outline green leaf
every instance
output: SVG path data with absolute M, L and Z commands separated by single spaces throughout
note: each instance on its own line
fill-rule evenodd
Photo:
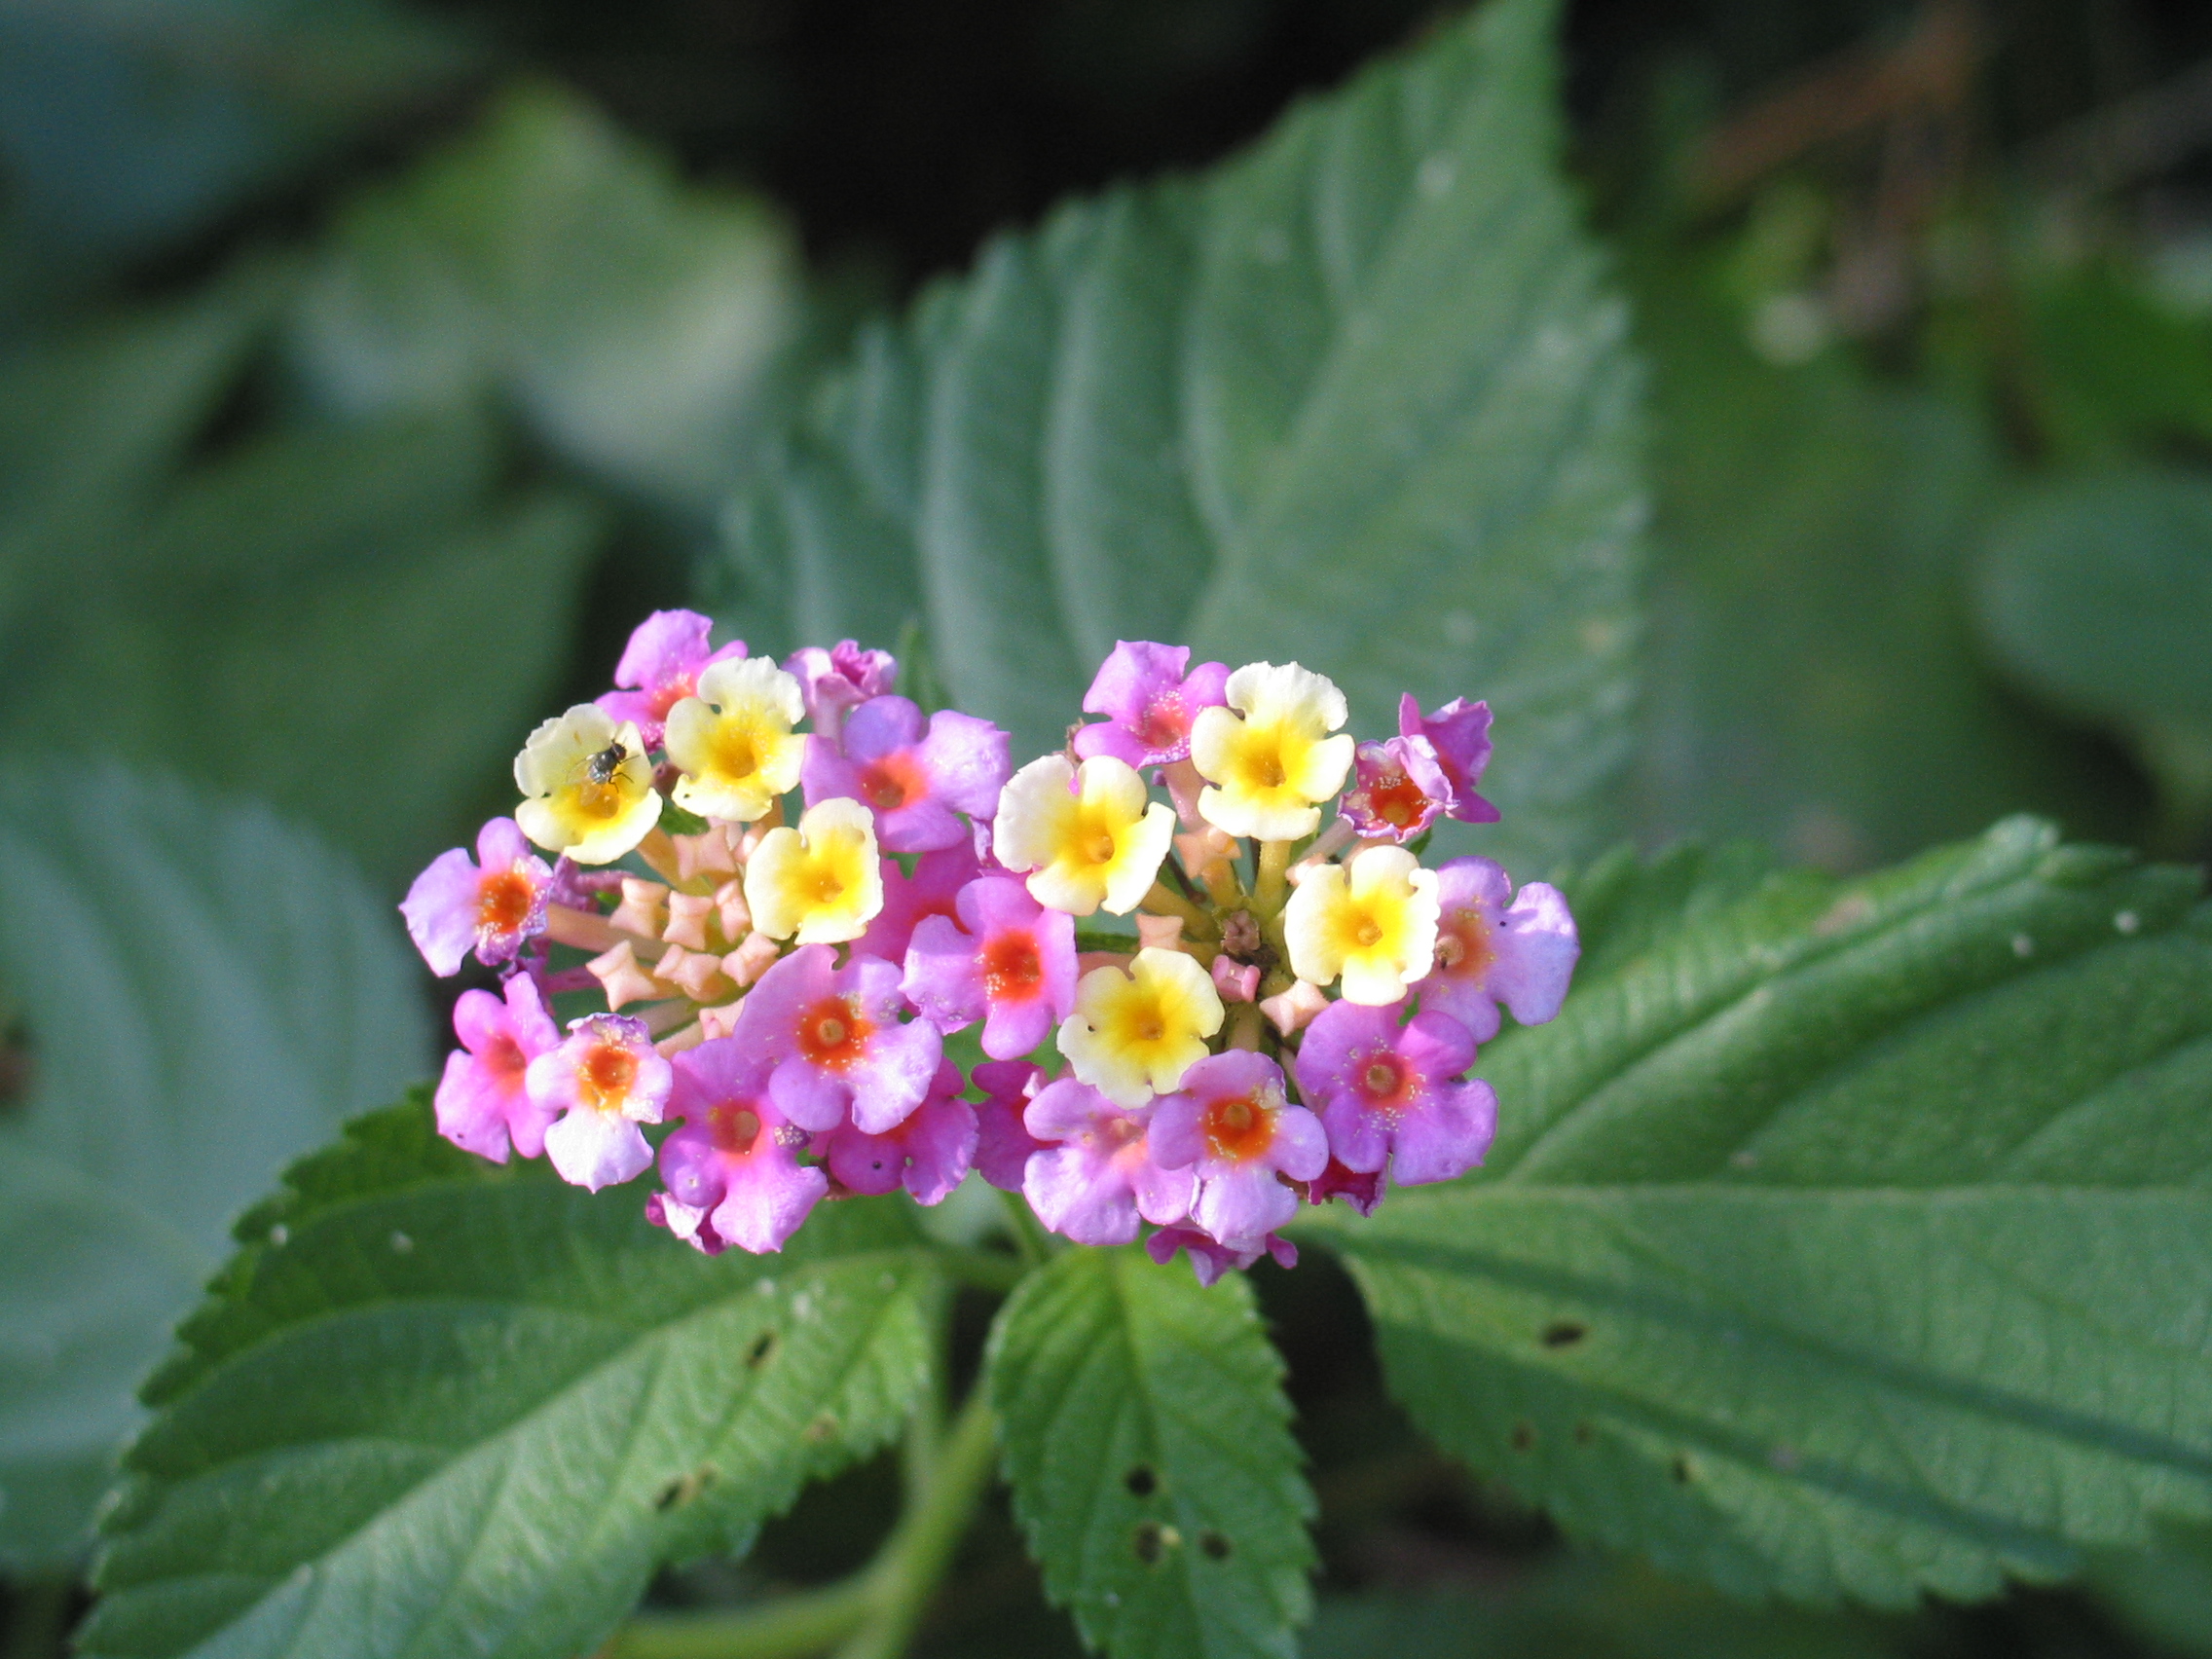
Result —
M 491 497 L 499 457 L 479 421 L 416 417 L 346 429 L 304 428 L 274 434 L 181 483 L 163 511 L 140 531 L 131 581 L 58 619 L 0 711 L 0 741 L 72 746 L 187 769 L 203 780 L 258 793 L 348 843 L 385 883 L 404 880 L 425 858 L 469 830 L 471 818 L 512 804 L 499 779 L 535 719 L 563 656 L 588 557 L 604 530 L 604 516 L 576 496 L 546 491 L 502 502 Z
M 1393 729 L 1398 694 L 1487 696 L 1498 713 L 1499 755 L 1489 777 L 1520 852 L 1585 849 L 1601 821 L 1597 794 L 1625 757 L 1637 564 L 1637 378 L 1625 319 L 1555 166 L 1553 7 L 1544 0 L 1502 0 L 1288 117 L 1258 146 L 1203 177 L 1122 190 L 1060 209 L 1040 232 L 994 241 L 968 279 L 933 288 L 905 318 L 874 327 L 730 513 L 727 557 L 709 573 L 713 605 L 758 648 L 850 636 L 888 644 L 918 617 L 957 706 L 1006 724 L 1029 754 L 1058 745 L 1098 662 L 1120 637 L 1186 641 L 1205 657 L 1300 661 L 1338 679 L 1363 730 Z
M 2031 808 L 2096 834 L 2135 840 L 2142 831 L 2108 771 L 2095 771 L 2067 738 L 2005 696 L 1975 653 L 1967 586 L 1972 552 L 2008 488 L 1997 432 L 1972 409 L 1920 390 L 1883 386 L 1842 352 L 1791 369 L 1759 360 L 1743 341 L 1742 312 L 1704 293 L 1701 268 L 1677 256 L 1638 262 L 1641 336 L 1653 357 L 1655 518 L 1643 732 L 1635 778 L 1640 839 L 1751 836 L 1822 867 L 1854 872 L 1977 830 L 2005 813 Z
M 435 1139 L 424 1090 L 292 1171 L 286 1193 L 240 1224 L 242 1248 L 146 1391 L 157 1418 L 133 1446 L 95 1578 L 102 1595 L 78 1650 L 106 1658 L 215 1653 L 350 1659 L 411 1652 L 567 1658 L 593 1648 L 632 1606 L 658 1565 L 747 1545 L 756 1527 L 810 1481 L 884 1442 L 900 1425 L 926 1382 L 937 1283 L 902 1207 L 871 1199 L 827 1206 L 780 1257 L 702 1257 L 645 1221 L 635 1190 L 593 1196 L 557 1182 L 540 1162 L 495 1168 Z
M 0 970 L 30 1032 L 35 1072 L 29 1101 L 0 1119 L 0 1557 L 45 1565 L 65 1560 L 80 1544 L 116 1450 L 138 1418 L 130 1392 L 220 1255 L 227 1222 L 293 1155 L 328 1135 L 341 1120 L 420 1075 L 428 1055 L 412 968 L 391 916 L 327 850 L 261 810 L 208 800 L 172 783 L 136 780 L 110 766 L 56 765 L 0 777 Z
M 1393 1390 L 1443 1445 L 1583 1530 L 1735 1591 L 1903 1604 L 1923 1589 L 1962 1598 L 2077 1570 L 2083 1546 L 2140 1542 L 2157 1513 L 2212 1513 L 2212 919 L 2195 871 L 2135 866 L 2121 854 L 2060 847 L 2047 828 L 2012 820 L 1982 838 L 1854 884 L 1783 878 L 1581 984 L 1555 1025 L 1508 1034 L 1483 1056 L 1502 1123 L 1487 1170 L 1468 1184 L 1398 1194 L 1365 1226 L 1329 1216 L 1304 1231 L 1345 1254 L 1369 1300 Z
M 759 199 L 684 186 L 668 161 L 628 138 L 574 94 L 543 85 L 509 92 L 478 132 L 351 207 L 309 283 L 293 321 L 294 355 L 312 387 L 326 404 L 351 415 L 457 407 L 491 391 L 513 403 L 556 450 L 613 480 L 700 509 L 733 482 L 746 429 L 776 359 L 801 322 L 794 250 L 787 228 Z
M 1281 1362 L 1263 1333 L 1246 1284 L 1235 1273 L 1203 1290 L 1180 1262 L 1159 1268 L 1136 1249 L 1068 1251 L 1024 1282 L 1001 1311 L 986 1362 L 1015 1510 L 1054 1603 L 1070 1607 L 1087 1641 L 1126 1659 L 1295 1654 L 1294 1631 L 1311 1604 L 1304 1576 L 1313 1558 L 1304 1525 L 1314 1509 L 1287 1425 L 1289 1408 L 1280 1391 Z
M 2166 793 L 2176 841 L 2193 849 L 2212 817 L 2212 477 L 2179 468 L 2065 480 L 2024 496 L 1994 527 L 1977 574 L 1978 619 L 1997 659 L 2027 687 L 2064 711 L 2111 729 L 2134 745 Z

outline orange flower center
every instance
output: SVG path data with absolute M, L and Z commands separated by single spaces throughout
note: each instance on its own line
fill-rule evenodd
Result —
M 1044 969 L 1031 936 L 1025 931 L 1008 931 L 989 940 L 981 953 L 981 970 L 988 995 L 994 1000 L 1021 1000 L 1035 995 L 1043 982 Z
M 812 1064 L 837 1072 L 848 1068 L 862 1059 L 874 1027 L 858 1014 L 847 997 L 825 998 L 808 1010 L 797 1026 L 800 1051 Z
M 1147 707 L 1136 726 L 1136 735 L 1147 747 L 1158 750 L 1175 747 L 1187 738 L 1190 722 L 1184 713 L 1179 696 L 1163 696 Z
M 1495 952 L 1490 926 L 1479 909 L 1467 907 L 1449 911 L 1441 919 L 1435 952 L 1436 966 L 1456 978 L 1480 979 L 1494 961 Z
M 528 921 L 535 896 L 533 884 L 523 872 L 511 868 L 486 874 L 479 882 L 476 921 L 480 930 L 502 934 L 515 932 Z
M 1379 778 L 1367 793 L 1370 809 L 1375 816 L 1389 824 L 1402 829 L 1418 822 L 1429 805 L 1429 798 L 1412 779 L 1401 772 L 1392 771 Z
M 761 1121 L 756 1112 L 737 1101 L 725 1101 L 713 1106 L 708 1115 L 709 1132 L 717 1149 L 729 1156 L 745 1156 L 753 1151 L 761 1129 Z
M 1411 1080 L 1410 1070 L 1402 1058 L 1393 1053 L 1383 1052 L 1369 1056 L 1359 1072 L 1360 1089 L 1371 1109 L 1386 1109 L 1402 1104 Z
M 880 812 L 895 811 L 928 794 L 928 782 L 915 758 L 909 754 L 902 752 L 889 755 L 862 766 L 859 773 L 862 795 L 868 805 Z
M 1243 1162 L 1265 1152 L 1272 1142 L 1275 1117 L 1272 1109 L 1252 1095 L 1211 1100 L 1205 1110 L 1201 1130 L 1214 1157 Z
M 599 1111 L 616 1111 L 620 1109 L 635 1080 L 638 1063 L 636 1055 L 626 1049 L 612 1044 L 601 1044 L 591 1051 L 578 1070 L 585 1104 Z

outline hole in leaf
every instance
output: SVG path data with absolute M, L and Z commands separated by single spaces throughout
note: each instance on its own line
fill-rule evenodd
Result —
M 1227 1559 L 1233 1551 L 1230 1542 L 1222 1533 L 1209 1530 L 1201 1534 L 1199 1543 L 1202 1553 L 1211 1560 L 1218 1561 Z
M 1559 1347 L 1570 1346 L 1582 1340 L 1587 1334 L 1587 1327 L 1577 1322 L 1561 1320 L 1551 1323 L 1541 1333 L 1542 1344 L 1548 1347 Z
M 1148 1466 L 1140 1464 L 1130 1468 L 1124 1478 L 1125 1487 L 1134 1495 L 1141 1498 L 1150 1496 L 1157 1491 L 1158 1483 L 1153 1470 Z
M 777 1345 L 777 1332 L 768 1329 L 757 1336 L 748 1349 L 744 1362 L 750 1370 L 759 1370 L 773 1357 Z
M 1533 1446 L 1535 1439 L 1535 1431 L 1531 1423 L 1524 1420 L 1516 1423 L 1511 1433 L 1510 1442 L 1514 1450 L 1526 1452 Z
M 690 1503 L 718 1478 L 719 1471 L 713 1463 L 706 1463 L 696 1470 L 669 1481 L 654 1497 L 654 1508 L 662 1512 Z
M 1148 1522 L 1138 1525 L 1132 1535 L 1132 1549 L 1137 1561 L 1150 1567 L 1158 1562 L 1162 1552 L 1162 1538 L 1161 1526 Z

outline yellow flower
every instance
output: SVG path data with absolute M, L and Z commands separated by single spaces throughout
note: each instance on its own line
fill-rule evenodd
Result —
M 740 658 L 712 664 L 699 677 L 696 695 L 679 700 L 668 713 L 664 741 L 668 757 L 683 774 L 671 793 L 678 805 L 705 817 L 748 824 L 766 815 L 777 798 L 797 785 L 807 740 L 791 730 L 804 711 L 799 682 L 768 658 Z
M 620 723 L 595 705 L 582 703 L 538 725 L 514 761 L 514 778 L 524 799 L 514 814 L 519 827 L 537 846 L 567 855 L 578 865 L 605 865 L 630 852 L 657 824 L 663 805 L 636 724 Z
M 1077 1078 L 1126 1110 L 1142 1106 L 1156 1093 L 1175 1090 L 1192 1064 L 1208 1054 L 1207 1041 L 1223 1024 L 1224 1007 L 1206 971 L 1188 954 L 1149 946 L 1137 952 L 1128 971 L 1108 965 L 1084 976 L 1077 988 L 1075 1012 L 1059 1028 L 1058 1046 Z
M 1318 804 L 1339 792 L 1353 758 L 1354 741 L 1350 734 L 1328 736 L 1346 720 L 1346 699 L 1333 682 L 1299 666 L 1257 663 L 1238 668 L 1226 682 L 1227 706 L 1200 710 L 1192 727 L 1192 758 L 1209 787 L 1200 792 L 1198 808 L 1206 821 L 1227 833 L 1270 840 L 1293 840 L 1312 832 L 1318 825 Z
M 805 811 L 796 829 L 782 826 L 766 832 L 747 863 L 743 894 L 756 931 L 778 940 L 794 937 L 800 944 L 843 942 L 859 937 L 882 907 L 883 894 L 878 851 L 871 811 L 858 801 L 840 797 L 822 801 Z
M 1136 907 L 1153 884 L 1173 834 L 1173 814 L 1165 804 L 1148 802 L 1147 787 L 1135 769 L 1120 759 L 1097 756 L 1074 767 L 1063 755 L 1051 755 L 1025 765 L 1005 785 L 994 829 L 994 852 L 1010 870 L 1028 871 L 1027 889 L 1040 903 L 1073 915 L 1088 915 L 1100 907 L 1123 915 Z
M 1399 847 L 1372 847 L 1355 854 L 1345 866 L 1317 866 L 1292 893 L 1283 917 L 1292 969 L 1300 978 L 1323 987 L 1342 974 L 1345 1000 L 1370 1006 L 1388 1006 L 1404 996 L 1408 983 L 1426 976 L 1432 965 L 1440 912 L 1437 874 L 1419 867 L 1413 854 Z

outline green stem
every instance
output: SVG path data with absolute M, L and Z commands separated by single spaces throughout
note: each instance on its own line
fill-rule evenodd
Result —
M 929 1491 L 902 1520 L 868 1576 L 879 1586 L 872 1616 L 838 1650 L 838 1659 L 898 1659 L 926 1611 L 987 1488 L 995 1462 L 995 1421 L 984 1386 L 977 1385 L 935 1456 Z
M 1051 1260 L 1056 1246 L 1029 1206 L 1023 1195 L 1017 1192 L 1001 1192 L 1001 1198 L 1009 1214 L 1012 1234 L 1022 1260 L 1030 1268 L 1041 1267 Z
M 823 1652 L 863 1626 L 876 1609 L 879 1592 L 873 1572 L 863 1572 L 829 1586 L 779 1596 L 755 1607 L 652 1615 L 627 1624 L 600 1653 L 596 1659 L 798 1659 Z
M 1295 843 L 1287 841 L 1264 841 L 1260 843 L 1254 897 L 1254 907 L 1264 919 L 1272 918 L 1280 912 L 1286 901 L 1288 866 Z
M 1182 920 L 1194 940 L 1208 940 L 1220 937 L 1218 926 L 1207 912 L 1157 879 L 1140 903 L 1142 908 L 1155 914 L 1173 915 Z

